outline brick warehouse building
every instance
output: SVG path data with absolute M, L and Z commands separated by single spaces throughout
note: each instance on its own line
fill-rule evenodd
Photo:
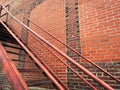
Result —
M 9 11 L 12 12 L 3 16 L 3 18 L 1 14 L 1 20 L 8 24 L 6 24 L 14 33 L 20 40 L 33 54 L 36 57 L 42 62 L 40 64 L 36 59 L 34 61 L 31 54 L 27 52 L 24 48 L 20 46 L 13 36 L 6 31 L 3 32 L 0 25 L 0 40 L 8 56 L 16 66 L 21 76 L 17 74 L 20 80 L 16 81 L 20 81 L 22 76 L 24 86 L 32 88 L 29 90 L 44 90 L 39 88 L 46 88 L 45 90 L 66 90 L 68 89 L 56 88 L 61 84 L 54 83 L 54 81 L 48 73 L 51 73 L 50 69 L 54 74 L 51 75 L 55 77 L 55 80 L 57 76 L 61 80 L 57 82 L 61 82 L 70 90 L 120 90 L 120 0 L 1 0 L 4 6 L 8 9 L 7 5 L 10 5 Z M 15 85 L 14 80 L 10 78 L 12 74 L 7 72 L 15 72 L 10 69 L 4 69 L 5 65 L 1 60 L 1 69 L 0 76 L 0 80 L 1 90 L 27 90 L 29 89 L 20 89 L 19 85 Z M 85 67 L 89 72 L 94 74 L 94 76 L 107 83 L 111 88 L 107 88 L 106 89 L 107 85 L 101 84 L 92 77 L 85 73 L 83 69 L 80 69 L 71 62 L 71 59 L 81 66 Z M 97 68 L 93 65 L 87 62 L 87 60 L 99 66 L 103 69 L 112 74 L 119 81 L 116 81 L 102 71 Z M 77 76 L 81 75 L 82 76 L 93 85 L 96 89 L 90 88 L 92 87 L 85 83 L 83 79 L 79 79 Z M 28 30 L 29 28 L 39 35 L 41 37 L 43 37 L 47 44 L 41 39 L 38 40 L 35 35 Z M 23 27 L 23 25 L 16 21 L 14 17 L 16 18 L 25 25 L 30 28 Z M 55 37 L 64 43 L 68 45 L 66 46 L 58 42 L 54 37 Z M 77 75 L 70 70 L 69 66 L 73 68 L 77 73 Z M 79 54 L 73 52 L 68 46 L 69 46 L 76 50 Z M 46 65 L 48 67 L 47 71 L 42 67 Z M 1 13 L 3 14 L 7 12 L 4 8 Z M 54 36 L 53 37 L 45 33 L 47 32 Z M 3 55 L 2 55 L 0 51 L 0 60 Z M 60 54 L 62 51 L 66 56 Z M 69 64 L 68 68 L 65 64 Z M 82 58 L 80 55 L 83 54 Z M 8 17 L 6 20 L 6 15 Z M 32 89 L 33 87 L 36 89 Z M 11 13 L 13 16 L 12 18 Z M 37 25 L 33 24 L 36 23 Z M 45 30 L 46 32 L 42 31 Z M 4 34 L 2 33 L 7 32 Z

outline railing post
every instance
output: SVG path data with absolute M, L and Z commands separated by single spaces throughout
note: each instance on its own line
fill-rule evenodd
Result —
M 9 13 L 7 13 L 6 18 L 6 24 L 8 20 Z M 9 3 L 7 6 L 8 7 L 8 11 L 9 11 L 10 7 Z

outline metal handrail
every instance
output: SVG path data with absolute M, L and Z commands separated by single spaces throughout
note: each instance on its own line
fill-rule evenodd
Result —
M 48 70 L 48 69 L 44 64 L 43 66 L 44 62 L 43 64 L 42 60 L 39 59 L 27 48 L 21 41 L 9 28 L 0 20 L 0 21 L 7 30 L 16 40 L 24 49 L 30 56 L 38 65 L 46 74 L 54 83 L 58 88 L 58 89 L 63 90 L 68 90 L 68 89 L 57 77 L 53 77 L 56 76 L 50 71 L 52 70 Z M 56 79 L 57 79 L 57 80 L 56 81 Z
M 66 66 L 74 73 L 82 80 L 94 90 L 98 90 L 89 82 L 82 76 L 77 72 L 69 65 L 62 60 L 56 53 L 51 50 L 46 46 L 44 44 L 40 43 L 41 45 L 48 49 L 48 51 L 49 51 L 56 57 Z
M 46 45 L 40 44 L 43 45 L 45 47 L 55 56 L 65 65 L 70 69 L 80 78 L 86 83 L 94 90 L 97 90 L 93 85 L 84 78 L 71 67 L 69 65 L 62 61 L 62 59 L 60 58 L 53 52 L 45 46 Z M 1 17 L 4 16 L 3 14 Z M 6 5 L 9 6 L 11 5 Z M 4 13 L 7 14 L 9 13 Z M 23 60 L 23 62 L 24 62 L 24 61 Z M 32 62 L 31 61 L 31 63 L 32 63 Z M 50 69 L 49 68 L 49 70 L 50 70 Z
M 39 28 L 41 29 L 39 30 L 41 30 L 53 38 L 59 42 L 63 45 L 65 46 L 77 54 L 88 62 L 94 66 L 108 75 L 115 80 L 120 83 L 120 79 L 117 78 L 110 73 L 108 72 L 104 69 L 95 63 L 93 62 L 89 59 L 82 55 L 81 53 L 74 49 L 70 46 L 66 44 L 57 38 L 53 35 L 51 34 L 41 27 L 31 19 L 27 17 L 17 10 L 13 8 L 15 10 L 25 18 L 29 20 L 31 23 L 35 25 Z
M 113 90 L 113 88 L 103 81 L 97 77 L 85 68 L 76 62 L 71 58 L 57 48 L 50 43 L 42 37 L 40 36 L 30 28 L 29 27 L 25 25 L 12 15 L 1 3 L 2 6 L 6 11 L 13 19 L 24 27 L 30 32 L 33 34 L 35 35 L 33 36 L 37 36 L 36 37 L 40 39 L 38 40 L 41 40 L 46 44 L 52 48 L 60 54 L 67 59 L 69 60 L 67 61 L 69 61 L 73 64 L 80 69 L 90 77 L 100 84 L 100 85 L 109 90 Z

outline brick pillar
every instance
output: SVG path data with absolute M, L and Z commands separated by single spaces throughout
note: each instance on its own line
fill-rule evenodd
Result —
M 26 28 L 23 27 L 22 30 L 21 35 L 21 39 L 23 43 L 27 45 L 28 33 L 26 29 Z M 19 52 L 20 56 L 19 54 L 19 60 L 25 60 L 26 56 L 26 54 L 24 50 L 20 50 Z M 30 14 L 29 16 L 30 8 L 31 7 L 25 7 L 25 11 L 23 12 L 25 16 L 29 18 Z M 28 20 L 25 18 L 23 18 L 23 23 L 28 26 L 29 26 L 29 20 Z M 19 62 L 18 67 L 20 68 L 24 68 L 24 64 L 26 63 L 23 62 Z M 30 6 L 29 4 L 28 6 Z
M 75 49 L 79 52 L 81 52 L 80 47 L 80 35 L 79 22 L 79 18 L 78 5 L 78 1 L 76 0 L 66 0 L 66 43 L 70 46 Z M 79 58 L 80 60 L 79 56 L 76 56 L 76 54 L 70 50 L 68 48 L 67 53 L 67 54 L 78 62 L 79 62 Z
M 79 23 L 79 19 L 78 0 L 65 0 L 66 2 L 65 6 L 66 4 L 66 43 L 70 46 L 75 49 L 79 52 L 81 52 L 80 45 L 80 32 Z M 77 88 L 79 85 L 78 81 L 76 77 L 72 72 L 72 71 L 68 69 L 67 75 L 68 87 L 70 87 L 70 88 L 75 90 L 76 87 L 76 90 L 78 90 Z M 80 57 L 75 53 L 69 49 L 67 49 L 67 55 L 68 55 L 72 58 L 79 63 L 80 61 Z M 68 64 L 69 64 L 74 68 L 75 68 L 69 61 Z

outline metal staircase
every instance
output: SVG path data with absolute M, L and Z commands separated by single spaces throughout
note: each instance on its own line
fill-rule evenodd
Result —
M 24 84 L 26 82 L 28 87 L 33 87 L 33 86 L 37 87 L 35 86 L 39 87 L 42 86 L 46 84 L 51 86 L 50 88 L 54 88 L 52 86 L 54 86 L 53 82 L 48 78 L 47 77 L 46 72 L 50 78 L 52 78 L 54 77 L 48 74 L 51 74 L 47 71 L 44 72 L 45 69 L 46 71 L 46 67 L 45 67 L 41 65 L 37 65 L 36 62 L 32 61 L 31 59 L 32 58 L 27 55 L 26 54 L 27 59 L 28 59 L 30 60 L 19 60 L 19 49 L 22 50 L 23 48 L 19 45 L 15 39 L 14 38 L 14 43 L 13 41 L 11 42 L 7 42 L 7 41 L 2 39 L 1 41 L 2 43 L 1 48 L 1 55 L 5 57 L 6 57 L 5 60 L 2 58 L 0 59 L 5 61 L 6 60 L 8 59 L 8 62 L 6 61 L 6 63 L 12 62 L 13 65 L 13 63 L 15 64 L 14 68 L 16 65 L 15 71 L 13 71 L 10 69 L 10 72 L 14 74 L 14 75 L 19 72 L 19 74 L 18 79 L 19 77 L 20 79 L 19 75 L 20 76 L 22 75 L 23 77 L 24 78 L 26 77 L 26 74 L 30 74 L 33 73 L 31 74 L 35 76 L 32 77 L 38 77 L 37 79 L 30 79 L 32 80 L 26 79 L 28 80 L 24 79 L 24 80 L 25 80 Z M 14 85 L 17 82 L 19 82 L 19 80 L 16 81 L 14 78 L 13 78 L 13 82 L 12 80 L 12 76 L 13 77 L 14 77 L 11 73 L 10 75 L 7 71 L 4 73 L 8 74 L 10 82 L 11 83 Z M 17 86 L 13 86 L 14 89 L 17 90 L 21 90 L 21 88 Z M 24 88 L 22 87 L 22 90 L 28 90 L 28 88 L 26 87 Z M 25 64 L 25 69 L 23 65 L 22 67 L 20 66 L 19 65 L 19 64 L 22 65 L 20 64 Z M 32 66 L 32 69 L 31 67 L 27 67 L 27 63 L 28 64 Z M 40 78 L 43 77 L 43 78 L 44 79 L 40 80 L 39 81 L 39 76 Z M 9 70 L 9 68 L 6 66 L 4 66 L 5 68 Z M 33 55 L 32 57 L 36 59 L 37 60 L 37 58 L 35 58 L 36 57 L 32 54 Z M 8 55 L 5 53 L 8 53 L 9 57 L 8 57 L 4 55 Z M 24 82 L 20 82 L 24 85 L 21 86 L 25 86 L 23 83 Z M 11 63 L 10 65 L 7 66 L 11 67 Z M 2 37 L 5 39 L 7 38 Z M 7 30 L 6 33 L 8 33 Z M 3 44 L 4 48 L 2 46 Z M 2 53 L 3 50 L 4 53 Z M 40 68 L 41 66 L 42 68 L 42 69 Z M 35 75 L 33 74 L 34 72 L 35 74 Z M 3 30 L 5 29 L 4 27 Z M 28 48 L 27 50 L 29 51 Z M 30 51 L 29 53 L 31 53 Z M 16 69 L 17 67 L 17 71 Z M 1 26 L 2 28 L 2 25 Z M 11 35 L 10 36 L 11 38 Z M 21 75 L 20 74 L 21 72 Z M 21 79 L 22 81 L 22 78 Z
M 62 81 L 48 65 L 44 62 L 42 57 L 40 58 L 34 53 L 30 47 L 23 43 L 19 36 L 14 32 L 8 24 L 7 26 L 7 22 L 2 22 L 4 21 L 0 20 L 0 40 L 2 44 L 0 46 L 0 62 L 2 62 L 3 68 L 4 66 L 3 70 L 8 78 L 9 81 L 14 89 L 15 90 L 28 90 L 28 87 L 32 86 L 39 87 L 46 87 L 50 89 L 69 90 L 70 88 L 63 82 Z M 6 8 L 6 7 L 1 4 L 1 11 L 4 9 L 6 12 L 6 14 L 1 15 L 1 18 L 5 15 L 9 16 L 17 22 L 15 23 L 17 23 L 24 27 L 35 40 L 50 53 L 59 61 L 56 62 L 61 62 L 64 66 L 68 68 L 75 74 L 78 79 L 78 81 L 81 80 L 84 82 L 85 82 L 85 86 L 86 86 L 88 90 L 99 90 L 99 88 L 97 88 L 96 83 L 101 87 L 103 87 L 103 90 L 113 90 L 115 89 L 101 79 L 96 76 L 87 69 L 67 55 L 52 44 L 35 32 L 30 28 L 21 22 L 10 13 Z M 43 29 L 38 25 L 28 18 L 23 15 L 26 18 L 32 23 L 38 27 L 51 37 L 66 47 L 73 51 L 84 59 L 92 65 L 102 71 L 117 82 L 120 83 L 120 80 L 114 77 L 113 75 L 106 71 L 90 60 L 81 55 L 81 54 L 55 37 L 48 32 Z M 80 72 L 75 69 L 65 62 L 62 60 L 65 59 L 71 63 L 79 70 L 85 74 L 90 78 L 91 78 L 90 81 L 86 78 L 81 75 Z M 24 56 L 25 58 L 25 60 L 19 60 L 19 56 Z M 26 53 L 22 55 L 18 51 L 22 50 Z M 35 75 L 31 78 L 31 76 L 28 80 L 28 78 L 31 74 Z M 94 84 L 90 82 L 91 80 L 96 82 Z M 31 65 L 33 67 L 28 67 Z M 38 78 L 33 78 L 36 77 Z M 41 78 L 42 76 L 42 80 Z

